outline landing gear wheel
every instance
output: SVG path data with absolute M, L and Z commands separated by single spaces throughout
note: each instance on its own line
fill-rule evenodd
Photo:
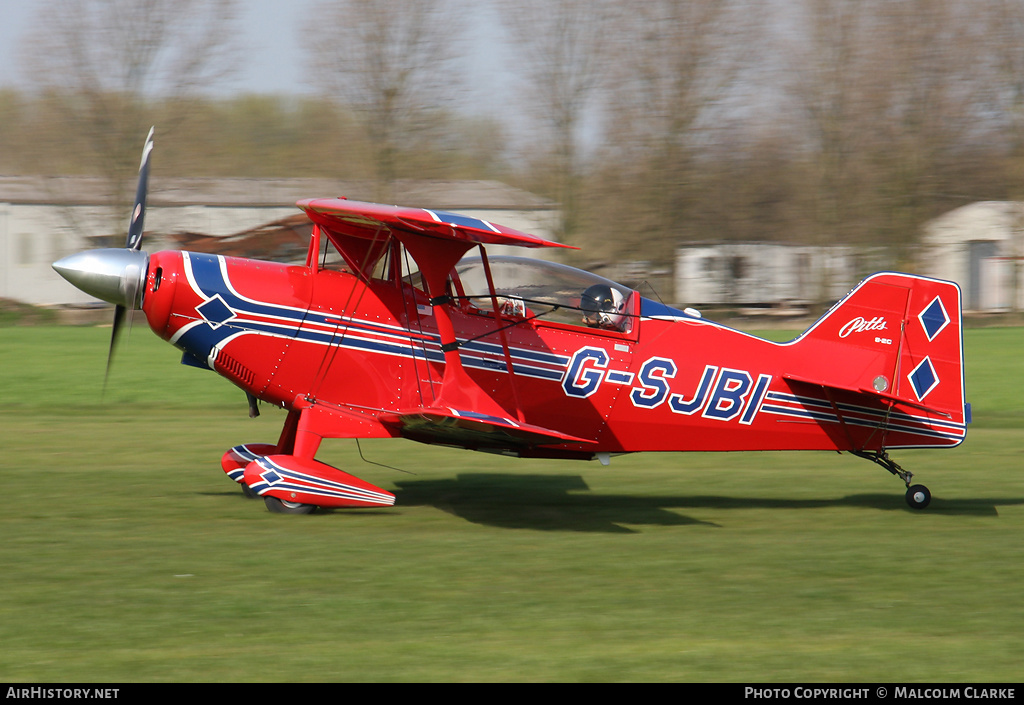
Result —
M 267 508 L 271 513 L 292 514 L 310 514 L 316 509 L 315 505 L 297 503 L 279 499 L 271 496 L 264 496 L 264 500 Z
M 255 499 L 260 496 L 254 491 L 244 482 L 240 482 L 241 491 L 244 496 L 249 499 Z
M 906 501 L 911 508 L 920 510 L 926 508 L 929 504 L 931 500 L 931 494 L 927 487 L 918 484 L 909 487 L 906 494 Z

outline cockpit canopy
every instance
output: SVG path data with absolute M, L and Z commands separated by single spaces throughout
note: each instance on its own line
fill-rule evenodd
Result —
M 630 299 L 634 292 L 629 288 L 597 275 L 565 265 L 533 258 L 501 255 L 488 258 L 495 291 L 506 311 L 516 312 L 528 309 L 541 320 L 586 326 L 585 311 L 581 311 L 581 296 L 593 286 L 607 287 L 618 294 L 615 300 L 620 300 L 625 311 L 629 311 Z M 456 273 L 466 296 L 472 297 L 481 307 L 490 308 L 484 298 L 488 295 L 487 281 L 481 257 L 466 257 L 456 265 Z M 621 316 L 606 326 L 621 331 L 629 328 L 629 316 Z

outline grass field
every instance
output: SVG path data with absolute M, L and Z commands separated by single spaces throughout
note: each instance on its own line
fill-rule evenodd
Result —
M 397 494 L 395 508 L 288 516 L 267 513 L 261 501 L 246 500 L 218 467 L 222 452 L 238 442 L 275 441 L 284 413 L 267 408 L 259 419 L 247 419 L 244 395 L 213 374 L 180 365 L 174 350 L 138 325 L 119 355 L 105 397 L 101 385 L 109 328 L 0 328 L 0 438 L 4 451 L 0 560 L 0 680 L 42 682 L 261 681 L 1019 681 L 1024 657 L 1024 355 L 1024 328 L 967 331 L 968 393 L 976 420 L 959 449 L 894 453 L 935 495 L 923 513 L 906 508 L 903 484 L 877 466 L 849 456 L 825 453 L 668 454 L 616 457 L 611 464 L 523 461 L 394 441 L 361 444 L 367 458 L 408 472 L 363 463 L 353 441 L 325 441 L 322 458 Z

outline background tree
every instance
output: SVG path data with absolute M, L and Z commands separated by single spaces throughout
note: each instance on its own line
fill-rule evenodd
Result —
M 723 0 L 653 0 L 628 6 L 628 14 L 620 15 L 614 31 L 618 42 L 606 117 L 607 133 L 596 161 L 602 166 L 602 189 L 616 193 L 614 197 L 594 197 L 593 210 L 615 230 L 604 233 L 605 251 L 616 258 L 642 250 L 644 257 L 669 266 L 677 241 L 700 234 L 694 224 L 695 210 L 715 169 L 729 167 L 712 145 L 723 138 L 722 125 L 730 120 L 725 116 L 742 98 L 742 73 L 750 64 L 749 52 L 754 46 L 751 30 L 758 15 L 751 9 Z M 735 158 L 736 144 L 727 160 Z
M 951 206 L 965 202 L 984 189 L 972 187 L 972 157 L 989 151 L 993 136 L 985 116 L 993 114 L 987 94 L 992 81 L 983 67 L 987 40 L 983 30 L 991 3 L 965 5 L 954 0 L 910 0 L 896 4 L 882 0 L 806 0 L 802 40 L 795 43 L 786 89 L 800 112 L 793 129 L 806 128 L 805 146 L 813 161 L 815 206 L 811 213 L 817 232 L 811 240 L 819 244 L 847 243 L 882 248 L 902 267 L 911 267 L 912 247 L 921 224 Z
M 1024 4 L 1018 0 L 990 0 L 990 9 L 980 30 L 985 38 L 984 47 L 988 50 L 981 55 L 983 64 L 991 68 L 991 78 L 986 84 L 992 89 L 989 96 L 992 109 L 989 114 L 1001 116 L 997 127 L 1005 134 L 1006 167 L 1003 173 L 1011 199 L 1018 201 L 1024 200 Z M 1010 269 L 1011 300 L 1015 309 L 1019 299 L 1017 293 L 1024 284 L 1021 259 L 1024 253 L 1018 244 L 1018 250 L 1009 252 L 1015 259 Z M 1015 227 L 1018 233 L 1024 232 L 1024 217 L 1019 217 Z
M 877 20 L 871 48 L 874 102 L 867 105 L 865 113 L 874 118 L 871 133 L 878 141 L 872 150 L 877 211 L 888 216 L 879 222 L 879 233 L 902 266 L 910 266 L 908 243 L 913 243 L 921 224 L 948 208 L 950 197 L 956 198 L 957 164 L 968 150 L 984 150 L 985 131 L 983 127 L 988 78 L 975 58 L 982 54 L 986 38 L 977 31 L 976 7 L 955 0 L 912 0 L 895 4 L 882 3 L 875 8 Z
M 806 0 L 803 21 L 802 39 L 787 44 L 787 58 L 791 60 L 784 89 L 795 99 L 797 124 L 806 126 L 804 144 L 814 155 L 811 212 L 814 224 L 811 241 L 821 245 L 855 236 L 852 214 L 861 210 L 863 194 L 858 192 L 858 156 L 865 147 L 867 135 L 864 95 L 869 74 L 865 59 L 865 43 L 872 29 L 867 4 L 856 0 Z
M 388 0 L 342 0 L 321 4 L 307 30 L 310 61 L 316 86 L 357 113 L 372 151 L 379 198 L 389 200 L 395 180 L 403 173 L 400 156 L 428 126 L 431 113 L 441 107 L 457 82 L 454 75 L 454 59 L 458 56 L 459 14 L 443 0 L 406 0 L 398 6 Z
M 309 96 L 248 96 L 203 92 L 231 62 L 231 0 L 41 0 L 39 23 L 24 51 L 34 89 L 0 91 L 0 173 L 100 173 L 121 184 L 133 182 L 141 136 L 154 121 L 165 135 L 170 116 L 188 115 L 193 130 L 186 139 L 166 141 L 157 164 L 161 174 L 372 177 L 382 186 L 360 197 L 396 202 L 391 186 L 400 178 L 505 179 L 556 200 L 563 216 L 561 237 L 585 246 L 582 264 L 644 260 L 667 272 L 680 241 L 752 240 L 851 245 L 885 251 L 888 266 L 911 266 L 915 238 L 928 218 L 971 201 L 1024 197 L 1024 2 L 1020 0 L 822 0 L 761 4 L 737 0 L 542 0 L 496 1 L 482 9 L 466 0 L 339 0 L 319 6 L 303 35 L 320 93 Z M 482 102 L 459 77 L 481 50 L 469 54 L 465 39 L 486 35 L 493 56 L 504 45 L 514 60 L 497 70 L 496 84 L 518 76 L 526 90 L 501 97 L 496 117 L 480 119 L 469 108 Z M 526 157 L 507 162 L 506 132 L 521 137 Z
M 159 97 L 164 105 L 159 124 L 164 131 L 183 116 L 167 112 L 191 95 L 229 75 L 236 52 L 232 45 L 235 0 L 46 0 L 39 5 L 34 26 L 25 45 L 24 60 L 26 71 L 38 90 L 49 96 L 54 110 L 62 112 L 75 131 L 74 148 L 88 150 L 94 169 L 108 180 L 115 203 L 129 201 L 143 139 L 154 118 L 149 113 L 150 102 Z
M 517 67 L 526 85 L 523 104 L 529 106 L 528 114 L 539 128 L 542 178 L 550 184 L 548 189 L 560 206 L 560 239 L 571 243 L 579 226 L 580 202 L 584 165 L 583 154 L 587 117 L 595 115 L 598 92 L 605 83 L 617 31 L 613 4 L 602 0 L 513 0 L 502 5 L 502 18 L 508 28 L 520 62 Z

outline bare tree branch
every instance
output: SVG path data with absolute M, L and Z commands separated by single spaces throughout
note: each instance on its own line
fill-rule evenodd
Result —
M 595 114 L 599 90 L 607 84 L 609 62 L 614 44 L 614 3 L 604 0 L 512 0 L 501 5 L 502 17 L 512 36 L 520 62 L 517 66 L 528 86 L 525 96 L 526 113 L 540 126 L 541 143 L 547 145 L 554 194 L 561 206 L 561 238 L 571 240 L 579 224 L 583 166 L 583 143 L 586 118 Z
M 115 206 L 129 200 L 141 142 L 153 118 L 145 116 L 150 103 L 160 97 L 168 107 L 188 95 L 208 88 L 232 70 L 235 0 L 49 0 L 41 4 L 23 55 L 26 71 L 38 89 L 59 98 L 56 104 L 71 115 L 84 139 L 83 146 L 92 151 L 97 171 L 109 181 Z M 164 114 L 160 122 L 165 132 L 180 116 Z
M 381 198 L 387 195 L 399 172 L 398 155 L 403 143 L 415 129 L 417 116 L 444 104 L 446 92 L 459 83 L 454 75 L 453 60 L 458 54 L 461 23 L 456 12 L 442 0 L 406 0 L 398 5 L 388 0 L 344 0 L 321 4 L 307 30 L 308 44 L 315 85 L 359 113 L 375 155 L 378 181 L 382 189 Z

